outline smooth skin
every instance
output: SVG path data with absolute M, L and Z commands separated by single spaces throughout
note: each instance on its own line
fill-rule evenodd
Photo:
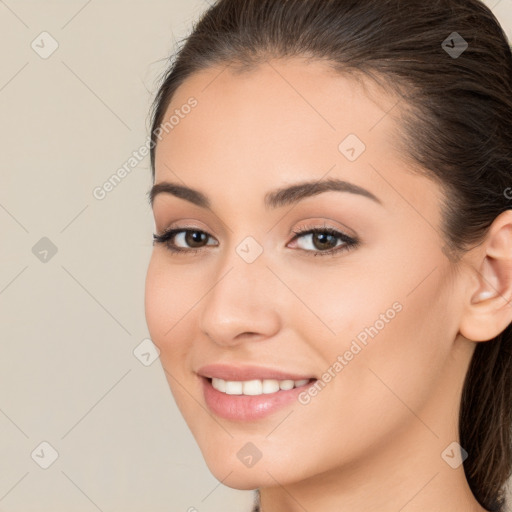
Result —
M 399 99 L 366 81 L 366 88 L 349 77 L 334 73 L 325 63 L 294 58 L 270 60 L 243 74 L 221 65 L 195 74 L 179 87 L 164 119 L 194 96 L 199 104 L 160 140 L 156 148 L 156 182 L 169 181 L 197 189 L 210 199 L 212 208 L 203 208 L 167 193 L 156 195 L 153 207 L 157 235 L 173 226 L 202 231 L 209 235 L 203 244 L 179 234 L 173 241 L 179 247 L 200 252 L 174 254 L 163 244 L 155 244 L 146 278 L 146 320 L 175 400 L 215 478 L 236 489 L 261 489 L 262 512 L 392 512 L 453 512 L 484 511 L 471 493 L 461 465 L 454 469 L 440 456 L 451 443 L 458 440 L 457 421 L 463 380 L 476 344 L 494 338 L 512 321 L 512 210 L 497 216 L 484 240 L 457 262 L 447 257 L 441 232 L 441 190 L 436 183 L 411 171 L 411 163 L 398 151 Z M 255 422 L 229 421 L 214 415 L 207 408 L 197 370 L 206 363 L 254 364 L 321 378 L 361 331 L 372 325 L 398 300 L 403 309 L 305 406 L 297 402 Z M 320 180 L 336 177 L 369 190 L 380 202 L 350 192 L 328 191 L 273 210 L 265 208 L 264 197 L 268 191 L 307 180 Z M 294 229 L 330 227 L 360 240 L 357 246 L 335 254 L 312 256 L 327 249 L 309 234 L 295 240 Z M 352 163 L 337 147 L 351 133 L 365 143 L 367 149 Z M 253 263 L 246 263 L 235 249 L 247 236 L 253 237 L 264 251 Z M 252 442 L 263 456 L 253 467 L 245 467 L 236 454 L 247 442 Z

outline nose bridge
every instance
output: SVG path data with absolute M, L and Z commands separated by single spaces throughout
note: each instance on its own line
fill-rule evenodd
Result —
M 210 290 L 203 299 L 200 315 L 200 329 L 217 343 L 230 344 L 237 343 L 239 335 L 251 333 L 263 338 L 271 336 L 279 329 L 280 323 L 279 311 L 272 299 L 276 297 L 275 290 L 275 278 L 266 266 L 266 260 L 262 251 L 262 247 L 253 239 L 245 239 L 235 247 L 230 249 L 229 254 L 225 255 L 219 263 L 215 277 L 210 286 Z

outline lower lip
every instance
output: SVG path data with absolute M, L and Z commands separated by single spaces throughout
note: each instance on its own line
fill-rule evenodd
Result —
M 220 417 L 231 420 L 240 421 L 252 421 L 264 418 L 285 407 L 298 399 L 298 395 L 313 384 L 312 380 L 305 385 L 287 390 L 280 390 L 274 393 L 258 395 L 232 395 L 221 392 L 215 389 L 208 378 L 202 377 L 203 389 L 204 397 L 207 405 L 211 412 Z

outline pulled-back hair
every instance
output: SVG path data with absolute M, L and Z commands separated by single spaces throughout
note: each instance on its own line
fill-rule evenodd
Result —
M 190 75 L 215 65 L 229 65 L 240 72 L 252 70 L 270 58 L 304 57 L 324 61 L 345 76 L 370 78 L 400 99 L 396 108 L 400 113 L 400 149 L 415 169 L 439 183 L 444 191 L 442 232 L 448 257 L 456 260 L 486 235 L 487 229 L 498 215 L 511 207 L 509 190 L 512 185 L 512 53 L 507 37 L 490 9 L 477 0 L 219 0 L 205 12 L 171 58 L 152 107 L 151 166 L 154 181 L 157 133 L 175 91 Z M 512 471 L 512 331 L 510 325 L 494 339 L 477 345 L 464 383 L 459 420 L 460 444 L 470 454 L 464 462 L 465 476 L 476 499 L 487 510 L 501 512 L 505 510 L 505 484 Z

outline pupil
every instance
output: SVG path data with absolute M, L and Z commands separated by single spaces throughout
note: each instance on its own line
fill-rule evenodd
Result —
M 336 244 L 336 240 L 334 236 L 329 234 L 324 233 L 320 233 L 316 235 L 319 240 L 320 238 L 320 247 L 318 248 L 330 248 L 335 246 Z M 333 239 L 330 241 L 335 243 L 334 244 L 334 245 L 331 243 L 329 247 L 327 240 L 330 236 Z M 326 244 L 327 242 L 327 247 L 322 247 L 322 244 Z
M 205 233 L 200 232 L 196 231 L 198 232 L 188 232 L 186 236 L 186 241 L 188 245 L 192 246 L 196 243 L 200 244 L 204 239 L 206 235 Z

